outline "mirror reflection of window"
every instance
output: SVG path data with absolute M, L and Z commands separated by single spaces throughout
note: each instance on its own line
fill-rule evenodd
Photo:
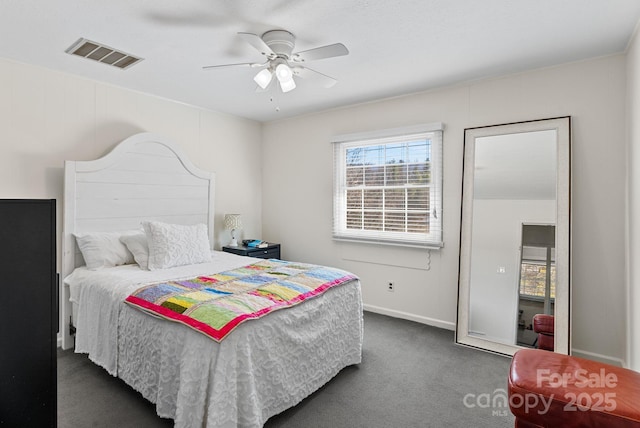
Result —
M 543 301 L 547 295 L 547 287 L 549 290 L 549 296 L 551 300 L 555 299 L 556 270 L 555 269 L 555 250 L 551 248 L 551 261 L 547 262 L 547 248 L 531 247 L 523 247 L 523 254 L 520 273 L 520 297 Z
M 518 332 L 517 343 L 521 346 L 534 347 L 537 336 L 532 330 L 533 316 L 543 313 L 553 315 L 556 292 L 555 235 L 555 225 L 522 225 L 522 239 L 519 284 Z

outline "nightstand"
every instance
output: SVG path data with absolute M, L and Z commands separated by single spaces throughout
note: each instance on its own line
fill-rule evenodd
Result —
M 267 259 L 273 258 L 276 259 L 281 259 L 280 250 L 280 244 L 269 243 L 269 246 L 262 248 L 258 248 L 243 246 L 240 245 L 235 247 L 231 246 L 223 246 L 223 251 L 239 255 Z

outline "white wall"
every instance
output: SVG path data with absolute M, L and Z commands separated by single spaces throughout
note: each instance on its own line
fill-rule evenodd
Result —
M 627 220 L 628 228 L 628 285 L 629 289 L 628 324 L 627 328 L 629 347 L 629 367 L 640 372 L 640 35 L 637 27 L 636 32 L 628 50 L 627 61 L 628 108 L 627 112 L 628 124 L 628 169 L 628 216 Z
M 145 131 L 163 135 L 180 144 L 197 167 L 216 173 L 216 241 L 213 245 L 218 248 L 228 242 L 230 233 L 222 228 L 222 216 L 228 212 L 242 213 L 246 234 L 259 237 L 261 230 L 261 127 L 260 123 L 179 103 L 37 67 L 0 59 L 0 198 L 57 198 L 59 237 L 61 232 L 64 160 L 91 160 L 105 155 L 119 142 L 133 134 Z
M 607 57 L 359 105 L 265 124 L 263 131 L 263 238 L 283 243 L 283 257 L 340 266 L 362 276 L 364 302 L 370 309 L 453 329 L 456 316 L 463 136 L 464 128 L 526 120 L 571 115 L 573 130 L 573 182 L 572 197 L 573 219 L 573 307 L 572 326 L 574 351 L 615 359 L 625 359 L 626 349 L 625 226 L 625 55 Z M 422 250 L 334 242 L 331 238 L 332 210 L 332 150 L 330 142 L 333 135 L 412 125 L 444 121 L 444 249 L 429 254 Z M 390 280 L 396 281 L 396 291 L 388 292 L 385 285 Z

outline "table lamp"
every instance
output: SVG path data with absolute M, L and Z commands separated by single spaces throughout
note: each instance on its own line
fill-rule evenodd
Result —
M 224 220 L 224 224 L 225 228 L 231 230 L 231 241 L 229 246 L 238 246 L 238 244 L 235 235 L 235 229 L 241 229 L 242 226 L 240 214 L 225 214 Z

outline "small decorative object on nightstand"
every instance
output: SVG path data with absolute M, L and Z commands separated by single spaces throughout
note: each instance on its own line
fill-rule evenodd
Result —
M 267 247 L 251 247 L 243 245 L 239 246 L 224 246 L 223 251 L 239 255 L 259 258 L 268 259 L 281 259 L 280 250 L 280 244 L 268 243 Z
M 224 220 L 224 224 L 225 228 L 231 230 L 231 241 L 229 245 L 233 247 L 237 247 L 238 245 L 235 235 L 235 230 L 241 228 L 242 224 L 240 214 L 225 214 Z

